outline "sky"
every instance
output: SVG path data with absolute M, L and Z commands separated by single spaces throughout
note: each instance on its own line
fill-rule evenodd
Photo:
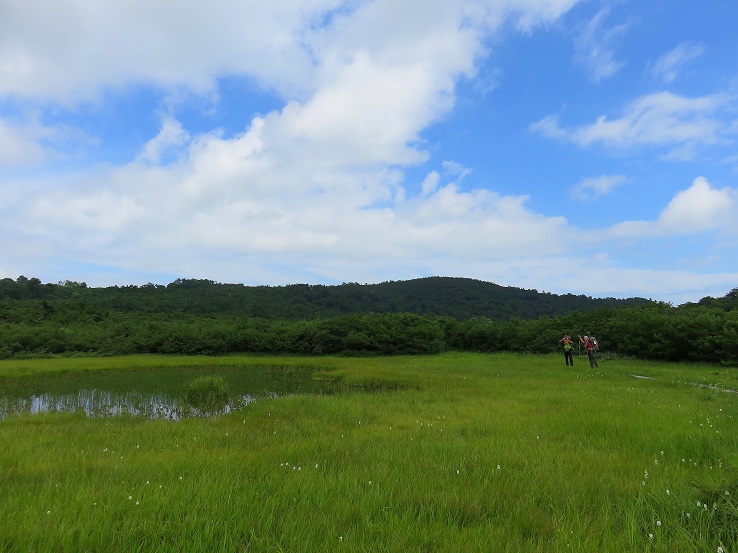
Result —
M 279 0 L 105 0 L 0 0 L 0 278 L 35 277 L 44 282 L 78 281 L 93 286 L 165 284 L 182 277 L 252 285 L 374 283 L 432 276 L 464 277 L 544 292 L 620 298 L 641 297 L 677 304 L 724 295 L 738 286 L 738 9 L 735 0 Z

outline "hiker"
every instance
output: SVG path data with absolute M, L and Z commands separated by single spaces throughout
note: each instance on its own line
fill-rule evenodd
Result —
M 582 336 L 578 336 L 580 342 L 584 344 L 589 360 L 591 369 L 595 367 L 600 368 L 595 357 L 595 345 L 593 340 L 589 336 L 585 336 L 582 339 Z
M 574 366 L 573 359 L 573 343 L 568 335 L 564 334 L 562 339 L 558 342 L 563 344 L 563 348 L 565 360 L 567 366 L 571 365 L 572 367 Z

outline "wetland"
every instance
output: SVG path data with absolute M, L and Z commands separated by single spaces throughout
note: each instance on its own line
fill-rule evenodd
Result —
M 0 378 L 0 419 L 16 414 L 71 413 L 83 413 L 89 417 L 130 416 L 176 420 L 183 418 L 226 414 L 243 408 L 263 397 L 277 398 L 285 395 L 304 394 L 331 394 L 346 388 L 337 378 L 316 377 L 316 367 L 287 367 L 276 365 L 253 365 L 248 367 L 236 366 L 190 367 L 159 367 L 130 370 L 125 369 L 88 372 L 73 371 L 50 374 Z M 227 400 L 215 409 L 201 409 L 186 400 L 188 385 L 202 377 L 217 377 L 226 384 Z

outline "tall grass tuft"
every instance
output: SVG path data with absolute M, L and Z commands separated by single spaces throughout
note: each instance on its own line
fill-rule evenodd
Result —
M 224 378 L 219 376 L 210 375 L 197 378 L 188 385 L 185 397 L 186 402 L 193 407 L 203 412 L 214 412 L 222 410 L 228 402 L 228 395 L 227 386 Z

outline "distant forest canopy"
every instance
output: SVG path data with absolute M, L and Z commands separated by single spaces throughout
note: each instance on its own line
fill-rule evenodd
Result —
M 721 298 L 708 298 L 678 306 L 637 298 L 622 300 L 542 293 L 467 279 L 438 277 L 370 285 L 251 287 L 203 280 L 177 280 L 168 285 L 154 285 L 95 288 L 73 281 L 44 285 L 36 278 L 0 279 L 0 358 L 51 355 L 112 355 L 138 353 L 223 355 L 230 353 L 258 353 L 371 355 L 422 354 L 452 351 L 553 353 L 560 350 L 561 335 L 593 334 L 598 338 L 603 356 L 628 356 L 659 360 L 707 362 L 738 366 L 738 287 Z
M 55 284 L 42 284 L 40 279 L 21 277 L 14 281 L 8 278 L 0 280 L 0 300 L 42 300 L 52 307 L 71 301 L 79 302 L 92 309 L 132 312 L 161 313 L 184 313 L 206 315 L 227 314 L 270 319 L 300 320 L 321 318 L 360 313 L 411 313 L 421 315 L 448 316 L 460 320 L 482 316 L 498 322 L 512 318 L 533 319 L 542 316 L 554 316 L 606 307 L 629 307 L 654 303 L 642 298 L 619 299 L 611 298 L 598 299 L 583 295 L 557 295 L 464 278 L 432 277 L 372 284 L 345 283 L 341 285 L 246 286 L 241 284 L 222 284 L 210 280 L 178 279 L 167 285 L 148 284 L 141 286 L 90 288 L 83 282 L 65 281 Z

